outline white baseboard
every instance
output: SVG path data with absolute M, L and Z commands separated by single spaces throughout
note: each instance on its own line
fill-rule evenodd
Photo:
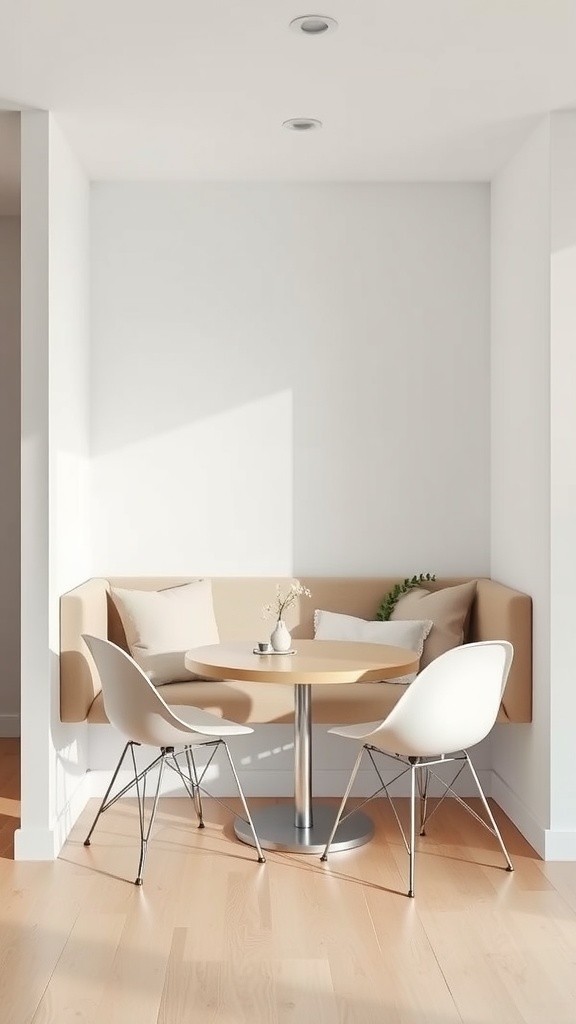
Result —
M 89 777 L 89 773 L 85 773 L 79 780 L 64 809 L 59 816 L 55 827 L 55 831 L 57 847 L 58 854 L 67 839 L 74 824 L 86 805 L 87 801 L 91 795 L 91 789 Z
M 546 849 L 546 831 L 537 821 L 532 814 L 497 772 L 492 772 L 491 792 L 494 799 L 534 849 L 538 855 L 545 859 Z
M 19 861 L 48 861 L 53 860 L 57 857 L 60 847 L 57 841 L 55 829 L 29 828 L 24 827 L 16 830 L 14 834 L 14 860 Z
M 4 738 L 20 736 L 20 715 L 17 713 L 13 714 L 0 714 L 0 737 Z
M 493 772 L 492 787 L 492 794 L 494 799 L 542 859 L 546 861 L 576 861 L 576 830 L 557 830 L 545 828 L 537 822 L 531 813 L 502 779 L 499 775 Z
M 576 830 L 545 830 L 545 852 L 544 859 L 547 861 L 576 861 Z
M 53 860 L 58 856 L 75 822 L 91 795 L 88 775 L 86 774 L 80 780 L 63 811 L 58 818 L 53 828 L 49 829 L 22 827 L 16 830 L 14 837 L 14 860 L 19 861 L 36 861 Z

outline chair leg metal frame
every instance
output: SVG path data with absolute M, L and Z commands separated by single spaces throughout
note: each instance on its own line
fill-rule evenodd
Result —
M 243 819 L 250 827 L 258 854 L 259 863 L 265 863 L 266 859 L 263 853 L 234 763 L 227 744 L 223 739 L 218 739 L 195 744 L 196 747 L 204 747 L 214 746 L 214 750 L 199 774 L 194 759 L 192 747 L 186 747 L 184 751 L 189 765 L 189 778 L 184 774 L 177 762 L 177 754 L 175 757 L 176 769 L 182 778 L 190 794 L 194 800 L 199 819 L 199 827 L 204 828 L 201 799 L 203 794 L 213 799 L 237 818 L 241 816 L 222 799 L 210 793 L 202 784 L 204 778 L 219 747 L 224 747 L 240 798 L 245 815 Z M 190 788 L 190 783 L 194 791 L 193 794 Z M 170 768 L 174 766 L 168 762 Z
M 198 779 L 198 775 L 194 758 L 191 748 L 187 747 L 185 751 L 189 776 L 193 780 L 194 794 L 194 801 L 199 822 L 198 828 L 204 828 L 203 811 L 201 795 Z
M 419 835 L 425 837 L 427 824 L 449 793 L 488 831 L 497 839 L 506 861 L 506 870 L 510 872 L 514 870 L 511 860 L 481 785 L 476 771 L 466 750 L 435 758 L 419 757 L 405 757 L 393 754 L 370 744 L 365 744 L 359 752 L 337 814 L 328 842 L 320 859 L 326 861 L 337 828 L 346 817 L 343 813 L 365 752 L 369 755 L 381 783 L 380 787 L 349 814 L 353 813 L 384 792 L 389 801 L 409 856 L 409 881 L 408 896 L 414 898 L 415 841 L 416 837 L 416 795 L 418 791 L 420 808 Z M 389 789 L 393 783 L 410 771 L 410 821 L 408 838 L 402 825 Z M 456 781 L 466 766 L 470 769 L 485 812 L 489 820 L 485 820 L 464 800 L 453 789 Z M 374 758 L 374 754 L 379 754 L 403 766 L 391 781 L 385 782 Z M 428 792 L 431 777 L 435 779 L 444 787 L 444 791 L 432 811 L 428 815 Z M 433 769 L 437 765 L 451 762 L 460 764 L 451 782 L 447 784 Z
M 159 755 L 145 768 L 139 771 L 136 764 L 135 749 L 139 744 L 133 741 L 127 742 L 84 842 L 85 847 L 90 845 L 92 835 L 100 816 L 128 792 L 135 788 L 138 802 L 138 814 L 140 834 L 140 853 L 138 870 L 135 885 L 142 886 L 148 845 L 156 814 L 165 767 L 168 766 L 178 774 L 194 804 L 199 821 L 199 828 L 204 828 L 201 792 L 209 793 L 200 785 L 219 747 L 224 746 L 239 794 L 245 815 L 245 819 L 251 829 L 258 855 L 258 863 L 264 863 L 265 859 L 227 743 L 222 738 L 193 745 L 203 747 L 214 746 L 211 756 L 199 776 L 194 757 L 192 745 L 186 745 L 177 755 L 173 747 L 161 748 Z M 130 751 L 134 777 L 111 797 L 114 786 L 128 751 Z M 157 766 L 159 770 L 150 815 L 147 825 L 145 817 L 146 783 L 147 777 Z M 178 755 L 185 754 L 187 771 L 178 763 Z
M 139 781 L 145 777 L 152 769 L 158 765 L 162 758 L 161 754 L 149 765 L 128 782 L 120 791 L 110 798 L 110 794 L 113 788 L 127 753 L 130 748 L 137 744 L 127 742 L 120 757 L 110 782 L 91 827 L 84 841 L 84 846 L 89 846 L 91 841 L 91 837 L 98 820 L 102 813 L 115 803 L 129 791 L 135 787 Z

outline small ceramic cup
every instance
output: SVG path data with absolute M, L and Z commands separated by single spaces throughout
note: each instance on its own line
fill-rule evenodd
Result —
M 258 651 L 261 653 L 267 653 L 272 650 L 272 646 L 270 642 L 266 641 L 267 642 L 258 642 L 257 645 Z

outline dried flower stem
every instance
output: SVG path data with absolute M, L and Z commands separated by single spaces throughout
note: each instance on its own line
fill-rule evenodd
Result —
M 273 614 L 279 622 L 285 611 L 295 603 L 298 598 L 303 596 L 310 597 L 312 592 L 307 588 L 301 585 L 300 581 L 295 579 L 292 582 L 285 596 L 282 596 L 282 591 L 280 585 L 277 585 L 276 592 L 276 601 L 263 607 L 263 617 Z

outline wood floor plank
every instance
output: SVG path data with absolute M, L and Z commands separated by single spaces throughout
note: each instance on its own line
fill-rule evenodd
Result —
M 124 915 L 112 915 L 89 912 L 78 915 L 44 994 L 32 1019 L 32 1024 L 98 1024 L 98 1006 L 105 981 L 111 967 L 125 922 Z
M 507 949 L 513 944 L 516 955 L 511 965 L 509 957 L 497 956 L 493 961 L 494 968 L 500 974 L 526 1021 L 535 1024 L 546 1018 L 558 1024 L 567 1024 L 574 1019 L 574 1006 L 576 1002 L 576 914 L 568 908 L 559 893 L 552 891 L 524 891 L 520 889 L 510 891 L 506 901 L 498 904 L 491 914 L 486 931 L 489 939 L 497 929 L 500 937 L 508 936 Z
M 284 857 L 284 870 L 295 872 L 300 876 L 296 884 L 278 884 L 273 895 L 274 920 L 281 919 L 284 927 L 275 930 L 274 948 L 286 956 L 293 955 L 295 935 L 299 935 L 299 948 L 313 957 L 315 951 L 328 956 L 334 980 L 334 991 L 345 1020 L 360 1024 L 382 1021 L 384 1013 L 387 1023 L 428 1021 L 430 1013 L 437 1013 L 439 1021 L 460 1023 L 460 1018 L 420 922 L 407 905 L 411 903 L 405 896 L 400 897 L 401 877 L 387 843 L 379 841 L 355 850 L 332 854 L 326 864 L 319 865 L 316 858 Z
M 408 859 L 394 820 L 389 821 L 385 834 L 381 832 L 381 817 L 387 818 L 390 809 L 376 801 L 372 808 L 379 841 L 369 843 L 360 850 L 332 856 L 330 863 L 340 865 L 340 886 L 344 885 L 344 873 L 347 869 L 350 879 L 362 880 L 364 897 L 376 940 L 376 955 L 369 965 L 369 974 L 378 979 L 378 997 L 376 1004 L 380 1011 L 385 1007 L 386 1020 L 424 1024 L 433 1021 L 460 1024 L 461 1019 L 428 938 L 417 913 L 416 904 L 406 896 Z M 398 848 L 398 863 L 389 842 L 391 837 Z
M 34 877 L 37 883 L 35 887 L 13 889 L 6 904 L 2 909 L 2 926 L 0 930 L 0 1002 L 3 1024 L 29 1024 L 51 981 L 55 967 L 72 931 L 79 909 L 76 895 L 63 890 L 61 864 L 41 865 L 44 870 L 18 873 Z
M 380 972 L 385 971 L 389 1020 L 408 1021 L 412 1024 L 428 1024 L 429 1020 L 446 1022 L 446 1024 L 460 1024 L 461 1017 L 429 936 L 421 920 L 416 906 L 409 907 L 401 906 L 388 894 L 372 890 L 366 895 L 379 945 Z M 371 964 L 374 972 L 378 972 L 378 962 Z
M 165 925 L 147 926 L 134 918 L 123 930 L 118 948 L 104 984 L 95 1019 L 110 1024 L 157 1024 L 171 945 L 171 932 Z
M 187 1024 L 191 1019 L 214 1024 L 250 1024 L 254 1021 L 276 1024 L 278 1020 L 273 975 L 273 966 L 265 960 L 246 970 L 236 967 L 227 961 L 210 961 L 206 962 L 189 960 L 182 947 L 176 953 L 176 946 L 172 947 L 170 963 L 157 1024 Z
M 294 962 L 307 957 L 312 963 L 322 957 L 330 966 L 334 995 L 342 1012 L 342 1019 L 353 1024 L 372 1024 L 382 1020 L 381 1006 L 386 993 L 386 984 L 378 947 L 361 883 L 343 881 L 339 875 L 333 876 L 330 868 L 312 860 L 295 856 L 283 860 L 280 871 L 272 881 L 272 946 L 280 962 Z M 325 1002 L 329 998 L 324 990 Z
M 327 960 L 318 958 L 305 958 L 301 959 L 284 959 L 275 963 L 275 987 L 277 1018 L 278 1024 L 295 1024 L 306 1021 L 317 1024 L 332 1024 L 339 1020 L 352 1021 L 351 1015 L 339 1016 L 338 1003 L 333 986 L 333 975 Z
M 540 873 L 547 884 L 551 886 L 561 894 L 566 903 L 570 906 L 572 910 L 576 911 L 576 872 L 574 862 L 544 862 L 540 861 L 533 866 Z

